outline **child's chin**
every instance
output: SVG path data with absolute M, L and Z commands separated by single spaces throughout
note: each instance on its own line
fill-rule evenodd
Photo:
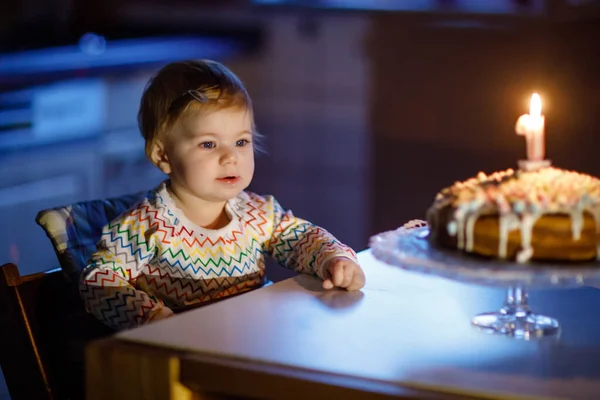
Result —
M 240 194 L 242 190 L 232 190 L 227 193 L 218 193 L 220 194 L 214 196 L 214 200 L 212 201 L 218 201 L 216 202 L 223 201 L 228 201 L 234 198 Z

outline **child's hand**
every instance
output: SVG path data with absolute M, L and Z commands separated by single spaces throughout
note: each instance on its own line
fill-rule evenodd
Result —
M 360 266 L 350 259 L 346 257 L 334 257 L 327 262 L 324 269 L 324 274 L 326 278 L 323 282 L 323 289 L 331 289 L 335 287 L 344 288 L 349 291 L 353 291 L 361 289 L 365 284 L 365 276 L 363 271 Z
M 155 311 L 155 312 L 151 314 L 150 319 L 149 317 L 148 322 L 154 322 L 160 320 L 169 318 L 175 315 L 173 311 L 169 308 L 165 306 L 163 306 Z

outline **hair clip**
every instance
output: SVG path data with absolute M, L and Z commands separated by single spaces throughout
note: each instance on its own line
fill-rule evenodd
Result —
M 202 93 L 197 90 L 188 90 L 188 94 L 192 96 L 193 98 L 201 103 L 207 103 L 208 101 L 208 99 L 206 95 Z

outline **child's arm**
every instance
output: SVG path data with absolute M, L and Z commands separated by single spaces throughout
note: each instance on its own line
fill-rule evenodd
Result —
M 270 240 L 267 244 L 267 250 L 281 265 L 299 272 L 313 274 L 326 281 L 331 278 L 331 274 L 326 267 L 338 260 L 348 260 L 358 266 L 356 256 L 353 250 L 339 241 L 328 231 L 305 220 L 295 217 L 291 211 L 284 211 L 276 200 L 272 198 L 273 204 L 273 231 Z
M 133 213 L 110 223 L 104 230 L 102 237 L 98 245 L 98 251 L 92 256 L 88 265 L 81 275 L 80 284 L 80 292 L 87 310 L 108 326 L 118 330 L 133 328 L 150 321 L 165 318 L 174 314 L 163 303 L 141 290 L 137 289 L 131 284 L 154 256 L 156 248 L 154 237 L 148 229 L 149 222 L 147 218 L 141 218 Z

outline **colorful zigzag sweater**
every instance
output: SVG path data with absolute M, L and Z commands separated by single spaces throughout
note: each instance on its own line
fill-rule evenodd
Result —
M 98 248 L 81 276 L 80 291 L 88 311 L 106 324 L 118 330 L 132 328 L 143 324 L 162 307 L 180 310 L 192 305 L 243 292 L 262 285 L 265 280 L 265 254 L 272 256 L 282 265 L 299 272 L 313 274 L 323 279 L 323 265 L 333 256 L 343 256 L 356 260 L 355 253 L 325 230 L 295 216 L 289 211 L 284 211 L 272 196 L 263 197 L 249 192 L 243 192 L 225 205 L 231 220 L 228 225 L 220 229 L 212 230 L 199 227 L 186 218 L 176 206 L 166 189 L 166 184 L 162 183 L 139 204 L 110 223 L 105 227 Z

